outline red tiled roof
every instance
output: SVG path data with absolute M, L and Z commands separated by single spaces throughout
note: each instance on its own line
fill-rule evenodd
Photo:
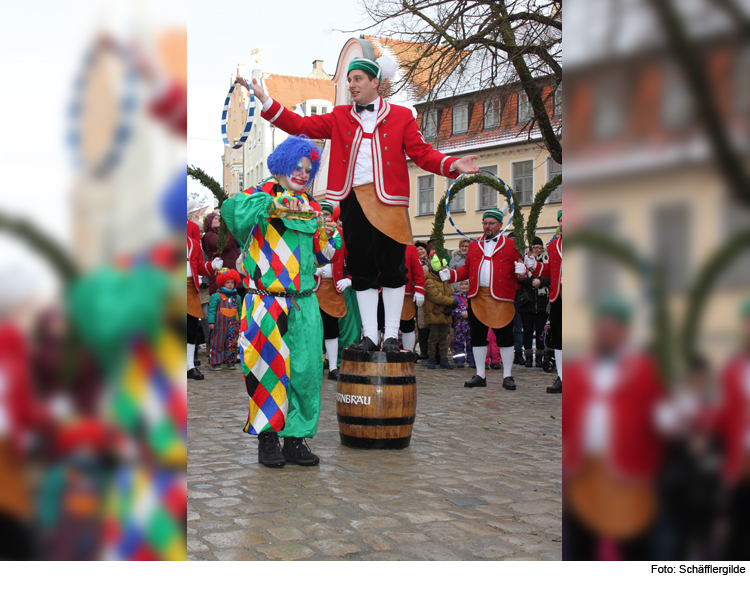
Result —
M 296 105 L 311 99 L 320 99 L 335 102 L 335 85 L 333 81 L 316 78 L 290 76 L 268 73 L 264 73 L 263 78 L 268 94 L 287 108 L 294 109 Z

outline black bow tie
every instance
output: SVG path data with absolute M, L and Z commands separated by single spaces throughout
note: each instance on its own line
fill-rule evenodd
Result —
M 372 112 L 374 112 L 374 104 L 370 104 L 365 106 L 357 104 L 356 109 L 357 113 L 360 113 L 365 110 Z

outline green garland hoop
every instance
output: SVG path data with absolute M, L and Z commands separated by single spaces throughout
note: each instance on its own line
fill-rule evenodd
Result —
M 219 210 L 223 203 L 229 196 L 223 189 L 220 183 L 206 173 L 200 168 L 193 166 L 187 166 L 187 175 L 200 182 L 205 187 L 210 190 L 219 203 Z M 229 232 L 224 220 L 220 215 L 220 224 L 217 242 L 217 254 L 221 255 L 227 243 Z
M 436 252 L 441 259 L 446 257 L 444 246 L 444 226 L 447 218 L 446 207 L 446 197 L 449 204 L 461 190 L 474 184 L 483 184 L 495 190 L 504 196 L 506 200 L 513 209 L 513 230 L 516 247 L 520 255 L 523 256 L 524 248 L 523 232 L 524 226 L 524 217 L 515 193 L 507 188 L 499 179 L 481 174 L 471 174 L 459 179 L 452 184 L 441 199 L 436 212 L 431 237 L 434 241 L 434 245 Z

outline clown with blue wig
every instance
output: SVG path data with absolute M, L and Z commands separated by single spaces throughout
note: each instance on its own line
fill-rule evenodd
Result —
M 223 202 L 221 212 L 229 230 L 242 246 L 241 260 L 244 284 L 247 292 L 241 316 L 240 339 L 241 362 L 249 398 L 249 413 L 244 431 L 259 438 L 259 463 L 269 467 L 280 467 L 291 461 L 304 466 L 315 466 L 320 459 L 310 451 L 304 438 L 313 438 L 318 428 L 323 369 L 320 343 L 323 333 L 321 316 L 314 291 L 316 267 L 327 265 L 341 246 L 341 239 L 332 223 L 325 223 L 319 205 L 307 196 L 306 187 L 311 186 L 320 166 L 321 150 L 305 136 L 290 136 L 268 157 L 267 166 L 273 177 Z M 279 439 L 284 438 L 283 450 Z

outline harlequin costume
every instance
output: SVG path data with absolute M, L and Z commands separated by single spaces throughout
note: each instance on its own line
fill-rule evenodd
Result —
M 342 289 L 338 287 L 346 277 L 345 271 L 346 247 L 342 242 L 342 249 L 337 251 L 330 263 L 318 269 L 315 277 L 316 285 L 314 290 L 316 294 L 323 324 L 323 339 L 328 361 L 330 380 L 336 380 L 338 376 L 338 354 L 340 330 L 338 320 L 346 316 L 347 310 L 346 299 L 344 293 L 346 286 Z M 333 218 L 334 212 L 334 206 L 328 201 L 321 201 L 320 204 L 322 212 Z
M 242 308 L 242 301 L 236 289 L 229 289 L 225 286 L 227 281 L 234 281 L 235 285 L 240 285 L 240 274 L 235 270 L 222 269 L 217 274 L 216 280 L 218 289 L 211 297 L 209 305 L 208 319 L 209 325 L 214 325 L 212 332 L 212 344 L 210 348 L 209 361 L 214 366 L 226 363 L 229 368 L 233 369 L 239 354 L 239 347 L 238 340 L 240 328 L 240 319 Z
M 488 240 L 484 234 L 480 240 L 471 242 L 465 264 L 457 270 L 441 270 L 449 273 L 448 282 L 469 281 L 468 303 L 468 319 L 477 375 L 464 384 L 468 387 L 486 386 L 485 373 L 485 365 L 488 341 L 487 336 L 489 329 L 493 329 L 502 359 L 504 376 L 503 387 L 509 390 L 515 390 L 516 386 L 511 375 L 514 353 L 513 320 L 515 316 L 514 300 L 517 287 L 516 266 L 519 256 L 513 241 L 501 235 Z M 493 218 L 502 224 L 503 213 L 496 209 L 490 209 L 483 214 L 483 219 Z
M 243 431 L 259 437 L 259 462 L 269 466 L 283 466 L 285 460 L 279 456 L 278 437 L 285 438 L 284 455 L 287 459 L 287 443 L 299 445 L 316 434 L 320 411 L 320 394 L 322 383 L 322 358 L 320 345 L 323 335 L 318 303 L 315 294 L 315 269 L 330 262 L 341 245 L 339 235 L 329 236 L 315 219 L 321 215 L 319 205 L 302 192 L 284 189 L 277 181 L 278 176 L 290 176 L 297 164 L 306 156 L 312 163 L 311 182 L 319 168 L 320 153 L 314 143 L 305 138 L 289 137 L 268 157 L 268 167 L 275 177 L 225 201 L 222 206 L 222 215 L 230 231 L 242 246 L 244 284 L 248 290 L 241 316 L 240 339 L 241 362 L 249 398 L 249 415 Z M 289 212 L 288 205 L 291 200 L 301 202 L 308 218 Z M 280 216 L 270 216 L 269 207 L 278 211 Z
M 398 331 L 407 280 L 405 260 L 405 245 L 413 243 L 408 210 L 410 193 L 407 157 L 423 169 L 433 173 L 454 178 L 459 176 L 452 168 L 457 158 L 445 155 L 433 149 L 422 137 L 411 109 L 390 104 L 379 97 L 370 105 L 338 105 L 328 114 L 301 117 L 270 97 L 263 105 L 263 118 L 290 134 L 304 133 L 315 139 L 330 139 L 330 152 L 326 199 L 340 203 L 344 237 L 348 250 L 348 263 L 362 318 L 364 335 L 361 346 L 368 351 L 379 349 L 377 317 L 378 289 L 382 289 L 385 312 L 385 333 L 383 350 L 398 351 Z M 381 79 L 391 77 L 382 71 L 381 64 L 367 59 L 354 58 L 347 71 L 361 70 Z

